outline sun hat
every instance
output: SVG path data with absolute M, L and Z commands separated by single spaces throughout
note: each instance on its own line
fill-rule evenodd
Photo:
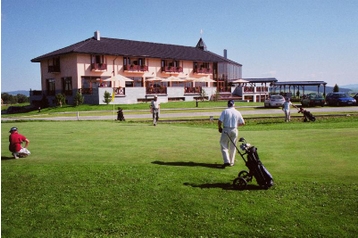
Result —
M 12 127 L 9 132 L 10 132 L 10 133 L 18 130 L 17 127 Z

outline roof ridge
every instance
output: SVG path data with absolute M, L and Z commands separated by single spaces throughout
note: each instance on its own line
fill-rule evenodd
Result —
M 143 43 L 150 44 L 158 45 L 169 46 L 185 47 L 190 48 L 197 48 L 194 46 L 188 46 L 184 45 L 163 43 L 153 42 L 145 41 L 135 40 L 123 39 L 107 37 L 101 37 L 101 39 L 118 40 L 126 41 L 131 42 Z

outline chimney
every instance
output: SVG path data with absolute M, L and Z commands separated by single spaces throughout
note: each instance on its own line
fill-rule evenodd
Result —
M 223 57 L 226 59 L 227 59 L 227 49 L 224 49 L 224 53 L 223 51 L 224 55 Z
M 98 30 L 94 32 L 94 38 L 98 41 L 100 41 L 100 32 Z

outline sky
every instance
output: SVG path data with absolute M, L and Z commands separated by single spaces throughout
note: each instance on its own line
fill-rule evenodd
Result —
M 189 0 L 58 0 L 1 0 L 1 93 L 19 90 L 41 90 L 40 63 L 31 63 L 31 59 L 92 37 L 97 29 L 102 37 L 191 46 L 195 47 L 201 36 L 209 51 L 221 55 L 226 48 L 228 58 L 242 65 L 242 78 L 261 77 L 274 77 L 279 81 L 326 81 L 328 86 L 358 84 L 358 0 L 207 0 L 203 1 Z

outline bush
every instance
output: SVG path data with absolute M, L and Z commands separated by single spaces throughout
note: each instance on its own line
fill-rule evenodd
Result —
M 65 98 L 66 97 L 62 94 L 60 93 L 56 95 L 56 100 L 57 106 L 58 104 L 61 108 L 63 106 L 61 105 L 66 105 Z
M 74 106 L 78 106 L 83 104 L 84 100 L 84 96 L 79 92 L 77 92 L 74 99 Z
M 104 94 L 104 101 L 102 102 L 104 102 L 108 105 L 111 101 L 111 94 L 109 92 L 105 91 Z

